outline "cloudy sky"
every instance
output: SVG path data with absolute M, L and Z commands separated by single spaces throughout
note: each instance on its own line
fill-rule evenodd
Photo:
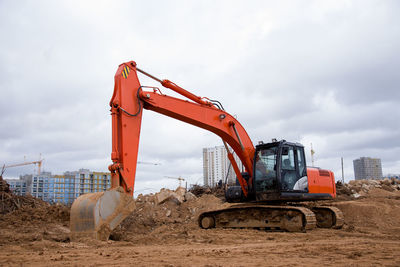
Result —
M 337 178 L 341 178 L 340 158 L 344 157 L 346 181 L 354 178 L 352 160 L 361 156 L 381 157 L 384 173 L 400 173 L 400 74 L 400 5 L 399 1 L 370 0 L 350 1 L 66 1 L 12 1 L 0 0 L 0 163 L 9 164 L 38 159 L 40 154 L 44 159 L 44 170 L 56 173 L 83 168 L 105 172 L 111 161 L 111 120 L 108 103 L 113 91 L 113 77 L 120 63 L 133 60 L 143 69 L 161 78 L 167 78 L 196 94 L 221 101 L 228 112 L 235 115 L 247 130 L 254 143 L 275 138 L 301 142 L 305 145 L 310 165 L 310 143 L 315 148 L 315 165 L 333 170 Z M 139 165 L 136 182 L 136 191 L 145 193 L 157 190 L 161 187 L 175 187 L 177 182 L 163 176 L 183 176 L 190 183 L 202 183 L 202 148 L 221 145 L 220 139 L 208 132 L 149 111 L 144 111 L 139 160 L 162 163 L 157 166 Z M 33 166 L 7 170 L 5 178 L 35 171 Z M 158 85 L 140 75 L 142 85 Z

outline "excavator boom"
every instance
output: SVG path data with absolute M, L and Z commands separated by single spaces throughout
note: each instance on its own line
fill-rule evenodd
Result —
M 109 167 L 111 174 L 111 191 L 83 195 L 75 200 L 71 208 L 71 237 L 75 239 L 88 236 L 99 239 L 107 239 L 110 232 L 117 225 L 130 213 L 121 213 L 121 207 L 130 207 L 125 210 L 130 211 L 134 209 L 133 197 L 140 132 L 143 109 L 148 109 L 210 131 L 221 137 L 227 149 L 228 155 L 241 187 L 244 194 L 247 195 L 249 188 L 249 183 L 243 177 L 231 152 L 230 148 L 235 152 L 242 162 L 245 169 L 249 176 L 253 178 L 253 161 L 255 150 L 252 142 L 243 126 L 231 115 L 223 110 L 221 106 L 210 100 L 192 94 L 169 80 L 161 80 L 137 68 L 135 62 L 131 61 L 120 65 L 115 76 L 115 88 L 110 102 L 112 121 L 112 151 L 111 155 L 112 163 Z M 165 87 L 170 89 L 189 99 L 184 100 L 163 94 L 158 88 L 151 87 L 152 91 L 144 91 L 150 87 L 141 86 L 137 74 L 137 70 L 159 82 Z M 106 207 L 105 203 L 111 201 L 112 204 Z

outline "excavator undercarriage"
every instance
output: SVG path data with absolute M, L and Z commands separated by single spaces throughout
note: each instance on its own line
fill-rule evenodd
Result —
M 337 207 L 324 206 L 314 207 L 311 209 L 301 206 L 290 206 L 264 205 L 247 203 L 249 204 L 238 204 L 224 209 L 205 212 L 201 214 L 198 219 L 199 226 L 204 229 L 217 228 L 260 228 L 268 230 L 279 230 L 291 232 L 304 232 L 318 227 L 325 228 L 333 228 L 337 229 L 342 227 L 344 222 L 342 213 Z

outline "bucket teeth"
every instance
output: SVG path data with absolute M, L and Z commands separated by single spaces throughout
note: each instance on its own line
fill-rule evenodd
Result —
M 125 193 L 122 187 L 118 187 L 102 192 L 85 194 L 77 198 L 72 204 L 70 218 L 71 240 L 74 241 L 84 238 L 91 238 L 101 240 L 108 240 L 111 231 L 116 227 L 130 214 L 135 210 L 135 203 L 132 196 Z

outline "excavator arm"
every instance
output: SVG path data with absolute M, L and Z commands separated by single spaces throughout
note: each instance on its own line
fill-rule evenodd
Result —
M 214 104 L 195 95 L 167 80 L 162 81 L 137 68 L 134 61 L 120 65 L 115 76 L 115 85 L 113 97 L 110 102 L 113 128 L 113 147 L 111 156 L 113 163 L 109 168 L 112 173 L 112 187 L 123 186 L 126 191 L 132 194 L 134 185 L 142 114 L 142 109 L 147 109 L 210 131 L 221 137 L 225 144 L 227 143 L 239 157 L 251 178 L 254 152 L 254 147 L 247 133 L 243 127 L 233 116 L 221 109 L 217 108 Z M 193 101 L 183 100 L 163 94 L 156 87 L 151 91 L 144 91 L 145 87 L 141 86 L 137 77 L 137 70 L 158 81 L 165 87 L 169 88 Z M 248 186 L 241 173 L 229 149 L 227 149 L 233 167 L 245 194 L 247 195 Z
M 178 86 L 169 80 L 161 80 L 139 69 L 134 61 L 130 61 L 119 66 L 115 76 L 115 85 L 113 95 L 110 102 L 112 119 L 112 149 L 111 158 L 113 163 L 108 167 L 111 172 L 111 189 L 105 192 L 82 195 L 74 202 L 71 208 L 71 238 L 75 239 L 85 235 L 99 239 L 108 239 L 109 233 L 134 209 L 133 196 L 142 116 L 143 109 L 147 109 L 193 125 L 212 132 L 221 137 L 228 153 L 228 157 L 246 197 L 252 181 L 247 182 L 243 177 L 228 146 L 237 154 L 251 180 L 253 176 L 253 161 L 255 150 L 251 140 L 242 125 L 231 115 L 222 109 L 222 106 L 217 104 L 213 101 L 195 95 Z M 158 88 L 150 87 L 152 91 L 146 91 L 149 87 L 141 86 L 137 75 L 138 71 L 159 82 L 164 86 L 189 99 L 184 100 L 163 94 Z

